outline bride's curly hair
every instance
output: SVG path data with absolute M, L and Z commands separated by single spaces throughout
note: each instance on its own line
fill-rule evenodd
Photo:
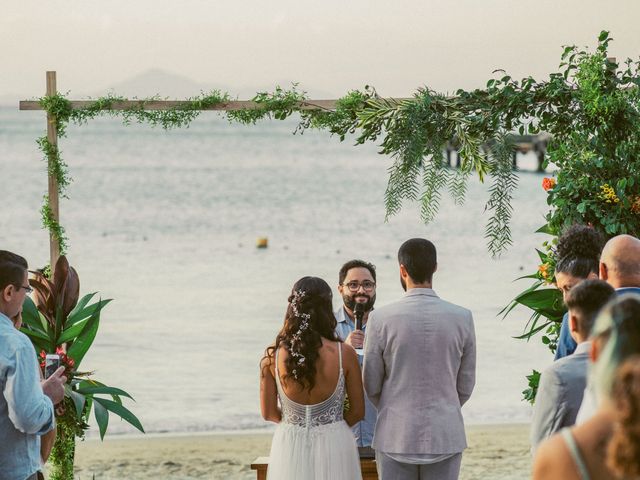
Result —
M 287 350 L 288 355 L 284 363 L 286 368 L 285 381 L 292 380 L 296 382 L 303 388 L 311 390 L 315 386 L 316 363 L 323 338 L 333 341 L 340 341 L 335 331 L 337 323 L 332 309 L 332 292 L 330 287 L 323 279 L 316 277 L 303 277 L 294 284 L 291 294 L 288 298 L 288 304 L 282 329 L 278 334 L 274 343 L 265 350 L 265 357 L 271 362 L 275 361 L 275 353 L 278 348 L 283 347 Z
M 613 388 L 612 397 L 615 407 L 616 417 L 614 425 L 614 432 L 608 446 L 607 453 L 607 465 L 619 478 L 640 478 L 640 355 L 634 355 L 624 362 L 617 373 Z

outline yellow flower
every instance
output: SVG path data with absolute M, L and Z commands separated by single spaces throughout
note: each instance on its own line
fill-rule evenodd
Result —
M 614 189 L 608 184 L 605 184 L 600 187 L 601 193 L 597 196 L 606 203 L 612 204 L 616 204 L 620 202 L 619 198 L 616 194 Z

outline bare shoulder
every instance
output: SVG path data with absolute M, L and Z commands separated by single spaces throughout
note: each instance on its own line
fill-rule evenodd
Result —
M 341 345 L 342 350 L 343 362 L 346 365 L 351 365 L 358 364 L 358 356 L 353 347 L 347 344 L 343 343 Z
M 268 373 L 274 376 L 275 372 L 275 351 L 273 352 L 270 351 L 261 359 L 260 364 L 260 369 L 262 376 Z
M 532 480 L 565 480 L 578 479 L 575 468 L 568 449 L 564 440 L 559 433 L 542 442 L 537 450 L 533 464 Z

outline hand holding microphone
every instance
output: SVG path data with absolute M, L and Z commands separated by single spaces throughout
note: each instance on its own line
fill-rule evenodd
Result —
M 364 303 L 356 303 L 353 310 L 354 315 L 355 319 L 355 330 L 352 335 L 356 334 L 358 332 L 359 341 L 357 346 L 353 345 L 358 355 L 363 355 L 364 334 L 362 331 L 362 327 L 363 319 L 365 312 L 365 307 Z

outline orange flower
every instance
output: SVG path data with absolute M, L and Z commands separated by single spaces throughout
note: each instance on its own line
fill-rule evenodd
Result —
M 631 212 L 635 214 L 639 214 L 640 212 L 640 196 L 635 196 L 634 198 L 633 196 L 633 201 L 631 207 Z
M 538 270 L 538 271 L 542 277 L 546 279 L 548 275 L 548 272 L 547 272 L 549 265 L 546 263 L 539 265 Z
M 542 182 L 542 186 L 545 191 L 552 189 L 556 186 L 556 180 L 553 178 L 545 177 Z

